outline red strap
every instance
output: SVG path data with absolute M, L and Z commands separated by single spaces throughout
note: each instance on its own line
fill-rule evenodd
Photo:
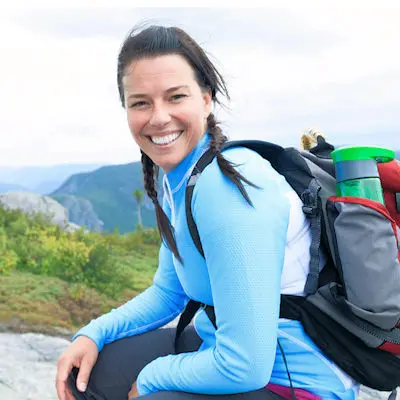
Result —
M 393 354 L 396 355 L 400 355 L 400 344 L 396 344 L 391 342 L 386 342 L 377 348 Z

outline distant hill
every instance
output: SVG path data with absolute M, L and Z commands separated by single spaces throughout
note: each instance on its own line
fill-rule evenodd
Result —
M 70 195 L 89 200 L 92 205 L 94 210 L 98 217 L 104 224 L 104 229 L 108 231 L 113 231 L 117 226 L 120 233 L 124 233 L 135 230 L 138 221 L 136 201 L 132 194 L 135 189 L 139 188 L 145 193 L 143 188 L 142 167 L 140 162 L 136 162 L 127 164 L 102 167 L 92 172 L 76 174 L 67 179 L 59 188 L 50 194 L 50 196 L 62 201 L 61 195 Z M 149 198 L 145 196 L 142 208 L 142 222 L 144 227 L 152 227 L 156 226 L 156 220 L 153 205 Z
M 63 179 L 52 180 L 41 182 L 40 184 L 33 188 L 32 192 L 39 194 L 48 194 L 52 192 L 58 188 L 67 178 L 68 177 L 64 178 L 63 176 Z
M 63 164 L 65 165 L 43 166 L 19 167 L 0 167 L 0 182 L 4 183 L 17 185 L 31 192 L 41 194 L 48 194 L 55 190 L 69 177 L 74 174 L 82 172 L 90 172 L 102 166 L 99 164 Z
M 6 193 L 12 191 L 27 191 L 28 189 L 22 186 L 16 184 L 4 183 L 0 183 L 0 193 Z

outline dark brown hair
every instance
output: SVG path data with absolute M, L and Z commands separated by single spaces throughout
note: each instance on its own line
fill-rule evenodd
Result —
M 131 31 L 123 43 L 118 58 L 117 82 L 121 103 L 125 107 L 124 91 L 122 81 L 126 69 L 133 61 L 147 57 L 156 57 L 161 55 L 176 54 L 180 55 L 186 59 L 193 69 L 197 82 L 202 89 L 211 91 L 213 103 L 219 103 L 218 94 L 224 95 L 229 101 L 229 94 L 224 80 L 204 51 L 185 31 L 176 27 L 151 26 L 139 32 L 135 29 Z M 154 204 L 156 213 L 158 227 L 161 238 L 179 261 L 183 262 L 178 250 L 173 229 L 169 220 L 159 203 L 156 185 L 159 169 L 147 155 L 142 152 L 142 162 L 144 181 L 144 187 L 148 195 Z M 224 158 L 220 150 L 222 145 L 227 141 L 227 137 L 223 134 L 212 112 L 207 119 L 207 126 L 211 141 L 210 146 L 216 154 L 218 165 L 225 176 L 238 187 L 244 197 L 251 206 L 252 204 L 243 185 L 242 181 L 250 185 L 255 186 L 236 171 L 233 164 Z

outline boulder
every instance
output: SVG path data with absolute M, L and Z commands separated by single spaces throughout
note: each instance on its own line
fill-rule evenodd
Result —
M 28 215 L 40 214 L 44 215 L 46 219 L 59 226 L 62 230 L 71 232 L 81 228 L 81 227 L 76 224 L 69 221 L 69 217 L 68 210 L 56 201 L 50 197 L 22 191 L 16 191 L 14 192 L 9 192 L 4 194 L 0 194 L 0 205 L 9 210 L 18 210 Z

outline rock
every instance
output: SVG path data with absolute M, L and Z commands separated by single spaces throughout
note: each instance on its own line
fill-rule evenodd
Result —
M 70 341 L 62 338 L 30 333 L 22 334 L 0 333 L 0 400 L 56 400 L 55 380 L 57 359 L 68 346 Z M 367 388 L 361 388 L 359 400 L 372 400 L 387 399 L 389 393 L 378 392 Z M 400 400 L 400 395 L 398 395 L 396 400 Z
M 66 209 L 53 199 L 47 196 L 43 196 L 28 192 L 16 191 L 0 195 L 0 203 L 2 203 L 5 208 L 13 210 L 20 210 L 26 214 L 32 214 L 41 213 L 48 219 L 62 228 L 65 228 L 68 222 L 68 213 Z
M 382 399 L 387 400 L 390 394 L 390 392 L 378 392 L 369 388 L 365 387 L 362 387 L 360 393 L 359 400 L 375 400 Z M 398 393 L 396 399 L 396 400 L 400 400 L 400 393 Z
M 19 210 L 24 213 L 29 215 L 34 214 L 43 214 L 46 219 L 59 226 L 62 230 L 71 232 L 81 228 L 81 227 L 74 223 L 69 221 L 69 217 L 68 210 L 51 197 L 39 195 L 34 193 L 21 191 L 17 191 L 13 192 L 9 192 L 4 194 L 0 194 L 0 204 L 5 208 L 11 210 Z
M 47 336 L 40 334 L 18 334 L 2 333 L 0 336 L 0 399 L 5 400 L 23 399 L 32 400 L 53 400 L 57 399 L 55 387 L 56 363 L 59 356 L 70 343 L 68 340 Z

